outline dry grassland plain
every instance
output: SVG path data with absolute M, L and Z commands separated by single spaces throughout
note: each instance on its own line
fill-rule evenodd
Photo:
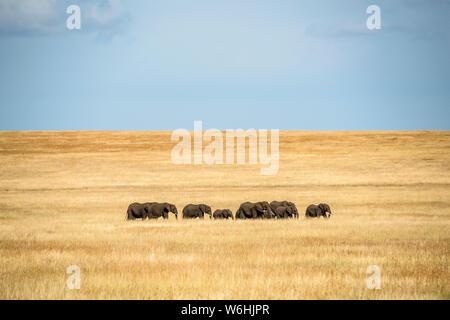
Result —
M 0 299 L 449 299 L 450 205 L 450 132 L 280 132 L 280 170 L 275 176 L 260 176 L 261 165 L 173 165 L 170 153 L 175 143 L 170 140 L 171 132 L 1 132 L 0 137 Z M 125 221 L 127 205 L 132 202 L 157 201 L 174 203 L 180 211 L 187 203 L 208 203 L 214 208 L 230 208 L 234 213 L 242 201 L 289 200 L 295 202 L 301 214 L 299 220 L 243 221 L 176 221 L 173 215 L 166 221 Z M 302 217 L 307 204 L 329 202 L 334 214 L 330 220 L 309 220 Z M 381 269 L 381 290 L 368 290 L 366 268 L 377 264 Z M 66 268 L 75 264 L 81 269 L 81 289 L 68 290 Z

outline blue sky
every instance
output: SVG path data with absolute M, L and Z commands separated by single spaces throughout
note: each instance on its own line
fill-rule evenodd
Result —
M 193 129 L 193 120 L 203 120 L 203 128 L 257 128 L 289 130 L 450 130 L 450 0 L 335 1 L 331 0 L 300 1 L 212 0 L 203 1 L 145 0 L 0 0 L 0 130 L 173 130 L 179 128 Z M 369 31 L 366 26 L 366 7 L 376 3 L 381 9 L 382 30 Z M 66 29 L 66 9 L 72 3 L 81 7 L 82 29 L 70 31 Z

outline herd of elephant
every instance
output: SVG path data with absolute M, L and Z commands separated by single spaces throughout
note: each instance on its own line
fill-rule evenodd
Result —
M 280 219 L 299 218 L 299 214 L 295 204 L 288 201 L 273 201 L 269 204 L 267 201 L 254 203 L 250 202 L 242 203 L 234 216 L 230 209 L 220 209 L 216 210 L 212 214 L 211 206 L 204 204 L 200 204 L 196 205 L 192 204 L 187 205 L 183 208 L 182 215 L 183 219 L 193 219 L 197 218 L 204 219 L 205 214 L 215 219 Z M 129 205 L 127 212 L 127 220 L 143 219 L 156 219 L 161 217 L 166 220 L 171 211 L 178 220 L 178 212 L 175 205 L 168 203 L 147 202 L 149 203 L 133 203 Z M 305 213 L 305 217 L 316 218 L 322 217 L 330 219 L 331 211 L 329 204 L 321 203 L 321 204 L 308 206 Z

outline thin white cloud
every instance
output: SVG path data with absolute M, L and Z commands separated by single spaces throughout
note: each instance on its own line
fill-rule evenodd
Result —
M 50 34 L 60 32 L 65 30 L 65 23 L 67 18 L 66 7 L 72 4 L 79 5 L 81 9 L 82 23 L 82 30 L 89 32 L 96 32 L 100 34 L 112 34 L 118 32 L 121 27 L 128 21 L 128 15 L 122 4 L 122 0 L 97 0 L 93 1 L 83 0 L 16 0 L 0 0 L 0 34 L 7 35 Z
M 127 22 L 129 22 L 129 15 L 123 5 L 121 0 L 105 0 L 101 1 L 83 1 L 85 27 L 90 31 L 96 32 L 98 36 L 107 38 L 121 32 L 124 28 Z
M 58 6 L 56 0 L 0 0 L 0 31 L 6 32 L 17 33 L 33 31 L 39 31 L 48 32 L 54 29 L 58 15 Z
M 335 25 L 333 26 L 324 24 L 322 25 L 313 24 L 308 26 L 305 31 L 307 35 L 311 36 L 322 37 L 343 37 L 356 36 L 367 35 L 371 33 L 363 23 L 357 24 Z
M 87 14 L 90 20 L 98 25 L 106 26 L 114 23 L 118 21 L 123 19 L 125 12 L 120 0 L 107 0 L 107 6 L 101 6 L 98 4 L 93 5 L 95 6 L 90 7 Z

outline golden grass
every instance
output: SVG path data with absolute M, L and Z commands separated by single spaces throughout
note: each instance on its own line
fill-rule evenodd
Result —
M 450 132 L 281 132 L 280 137 L 280 170 L 276 176 L 260 176 L 260 165 L 175 166 L 169 156 L 173 144 L 169 132 L 2 132 L 0 139 L 0 299 L 326 299 L 449 299 L 450 197 Z M 124 221 L 127 204 L 136 201 L 167 201 L 175 203 L 180 211 L 187 203 L 207 203 L 215 208 L 230 208 L 234 213 L 242 201 L 285 200 L 295 201 L 302 215 L 307 205 L 324 201 L 330 204 L 335 215 L 329 220 L 249 221 L 175 221 L 173 216 L 167 221 Z M 381 290 L 367 290 L 366 285 L 366 267 L 377 264 L 381 269 Z M 81 269 L 81 290 L 67 290 L 65 268 L 77 264 Z

